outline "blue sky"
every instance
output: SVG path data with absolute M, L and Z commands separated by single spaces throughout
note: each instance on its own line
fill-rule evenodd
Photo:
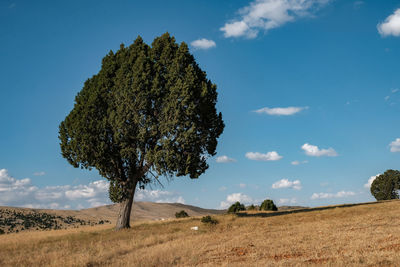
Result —
M 303 205 L 308 206 L 373 201 L 366 184 L 371 177 L 390 169 L 400 169 L 400 125 L 399 121 L 400 101 L 400 1 L 296 0 L 218 1 L 72 1 L 13 1 L 1 0 L 0 5 L 0 70 L 2 74 L 0 116 L 0 205 L 63 208 L 84 208 L 108 203 L 107 182 L 94 171 L 75 169 L 61 157 L 58 136 L 58 125 L 72 109 L 75 95 L 81 90 L 84 81 L 99 71 L 102 57 L 110 50 L 116 51 L 121 43 L 130 44 L 139 34 L 147 43 L 167 31 L 180 42 L 186 42 L 203 70 L 218 87 L 219 96 L 218 109 L 222 112 L 226 127 L 219 141 L 216 157 L 209 159 L 210 169 L 197 180 L 178 178 L 164 184 L 165 188 L 153 187 L 136 193 L 136 200 L 185 203 L 210 208 L 224 208 L 234 201 L 257 204 L 268 197 L 280 205 Z

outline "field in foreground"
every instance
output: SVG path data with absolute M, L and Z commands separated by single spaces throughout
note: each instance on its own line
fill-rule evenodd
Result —
M 132 229 L 116 232 L 108 225 L 42 232 L 28 232 L 0 236 L 0 266 L 41 266 L 45 265 L 60 266 L 100 266 L 104 265 L 127 266 L 201 265 L 208 266 L 271 266 L 320 265 L 324 264 L 338 266 L 358 265 L 369 266 L 400 266 L 400 201 L 391 201 L 374 204 L 297 213 L 270 217 L 238 217 L 234 215 L 214 215 L 220 222 L 216 225 L 205 225 L 197 218 L 143 223 L 138 222 L 134 224 Z M 199 231 L 190 230 L 191 226 L 199 226 Z

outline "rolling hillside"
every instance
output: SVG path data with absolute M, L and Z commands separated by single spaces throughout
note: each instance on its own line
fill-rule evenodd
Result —
M 0 233 L 19 232 L 29 230 L 41 230 L 58 229 L 73 228 L 87 225 L 108 224 L 114 224 L 119 210 L 118 205 L 114 204 L 94 208 L 79 210 L 63 210 L 35 209 L 11 207 L 0 207 Z M 199 216 L 219 214 L 224 213 L 224 210 L 203 209 L 198 207 L 176 203 L 164 203 L 142 202 L 136 202 L 133 207 L 133 213 L 132 217 L 133 221 L 154 220 L 159 220 L 175 218 L 175 213 L 184 210 L 191 216 Z

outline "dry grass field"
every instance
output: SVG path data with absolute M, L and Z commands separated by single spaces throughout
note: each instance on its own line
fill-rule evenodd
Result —
M 240 217 L 233 215 L 218 215 L 212 216 L 220 221 L 218 225 L 205 225 L 197 218 L 151 222 L 135 222 L 132 229 L 116 232 L 108 225 L 62 230 L 0 235 L 0 266 L 147 266 L 167 266 L 171 265 L 190 266 L 299 266 L 307 265 L 354 266 L 400 266 L 400 201 L 387 201 L 382 203 L 297 213 L 268 217 Z M 199 226 L 199 231 L 190 230 L 191 226 Z

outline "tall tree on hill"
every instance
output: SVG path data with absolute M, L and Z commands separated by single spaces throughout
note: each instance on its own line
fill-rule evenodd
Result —
M 215 155 L 217 140 L 224 128 L 222 116 L 216 109 L 217 96 L 216 85 L 207 79 L 205 72 L 201 70 L 185 43 L 177 44 L 174 38 L 166 33 L 159 37 L 155 38 L 151 46 L 145 44 L 140 36 L 128 47 L 121 45 L 116 54 L 111 51 L 103 58 L 100 72 L 88 79 L 76 97 L 73 109 L 59 127 L 59 135 L 62 154 L 73 166 L 87 169 L 96 168 L 102 176 L 110 181 L 110 199 L 121 204 L 116 229 L 129 228 L 132 205 L 136 187 L 144 188 L 148 183 L 158 181 L 158 177 L 187 176 L 197 178 L 208 169 L 207 157 Z
M 372 182 L 370 190 L 372 195 L 379 201 L 379 200 L 383 200 L 398 199 L 399 197 L 398 190 L 400 190 L 400 171 L 396 170 L 387 170 L 382 174 L 375 178 L 376 179 Z

